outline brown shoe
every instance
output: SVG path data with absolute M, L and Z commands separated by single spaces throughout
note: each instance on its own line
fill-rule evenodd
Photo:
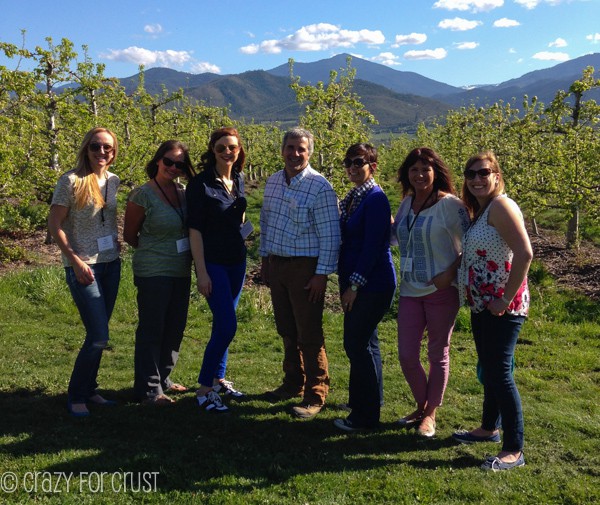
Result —
M 175 401 L 166 395 L 162 394 L 146 399 L 141 403 L 145 405 L 156 406 L 164 406 L 169 405 L 175 403 Z
M 189 389 L 185 386 L 181 384 L 177 383 L 172 383 L 166 390 L 167 392 L 174 393 L 183 393 L 188 391 Z
M 291 399 L 295 397 L 300 397 L 304 394 L 302 389 L 295 392 L 290 391 L 286 385 L 282 385 L 274 390 L 264 393 L 267 400 L 274 403 Z
M 293 414 L 297 417 L 303 419 L 309 419 L 313 417 L 319 413 L 322 409 L 324 405 L 318 405 L 314 404 L 314 405 L 302 403 L 302 404 L 293 407 Z
M 435 436 L 435 432 L 436 426 L 435 420 L 430 416 L 425 416 L 422 420 L 417 430 L 417 434 L 422 437 L 431 438 Z

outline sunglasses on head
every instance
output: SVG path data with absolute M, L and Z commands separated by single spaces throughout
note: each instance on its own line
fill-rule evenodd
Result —
M 239 145 L 230 145 L 220 144 L 215 146 L 215 151 L 220 154 L 221 153 L 225 152 L 226 149 L 233 153 L 237 152 L 238 148 L 239 150 Z
M 114 147 L 113 146 L 109 144 L 97 143 L 90 143 L 88 147 L 91 152 L 98 152 L 102 149 L 103 149 L 105 153 L 109 153 L 113 151 Z
M 174 165 L 177 169 L 184 172 L 187 166 L 185 162 L 183 162 L 175 161 L 167 157 L 163 156 L 162 160 L 165 166 L 170 167 Z
M 358 158 L 352 159 L 347 158 L 343 160 L 343 164 L 345 168 L 349 168 L 352 166 L 359 168 L 363 167 L 365 164 L 369 164 L 369 162 L 362 158 Z
M 464 175 L 466 179 L 471 180 L 475 179 L 475 178 L 478 174 L 481 178 L 485 178 L 489 177 L 492 172 L 492 170 L 490 169 L 485 168 L 477 170 L 468 169 L 464 171 Z

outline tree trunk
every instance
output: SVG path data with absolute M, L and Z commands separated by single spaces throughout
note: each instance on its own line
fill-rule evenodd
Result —
M 572 210 L 572 215 L 568 222 L 568 226 L 566 234 L 566 242 L 567 248 L 572 249 L 579 249 L 579 210 L 576 205 Z

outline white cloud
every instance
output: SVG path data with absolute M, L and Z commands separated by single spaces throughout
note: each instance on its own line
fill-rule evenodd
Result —
M 592 42 L 593 43 L 600 43 L 600 33 L 594 33 L 596 34 L 591 34 L 586 36 L 586 40 L 588 40 Z
M 467 50 L 474 49 L 479 46 L 479 43 L 475 42 L 461 42 L 463 43 L 459 43 L 455 44 L 455 45 L 458 50 Z
M 221 68 L 216 65 L 206 62 L 197 62 L 192 65 L 190 69 L 192 73 L 200 74 L 201 73 L 207 73 L 207 72 L 219 74 L 221 73 Z
M 557 52 L 556 53 L 552 52 L 538 52 L 531 57 L 534 59 L 549 61 L 565 61 L 569 60 L 569 56 L 567 53 Z
M 568 45 L 565 39 L 559 38 L 558 38 L 554 41 L 549 43 L 548 46 L 549 47 L 555 47 L 560 48 L 565 47 Z
M 508 52 L 510 53 L 508 54 L 516 54 L 517 52 L 518 51 L 514 48 L 509 48 Z
M 158 24 L 149 24 L 144 26 L 144 31 L 149 34 L 152 35 L 157 35 L 163 32 L 163 28 L 160 24 L 156 23 Z
M 245 31 L 244 33 L 250 38 L 254 39 L 255 38 L 255 34 L 254 33 L 249 31 Z
M 476 13 L 479 12 L 486 12 L 503 6 L 505 0 L 439 0 L 432 6 L 435 8 L 450 10 L 469 11 Z
M 447 55 L 447 51 L 442 48 L 438 48 L 433 50 L 414 50 L 408 51 L 404 54 L 404 58 L 410 60 L 415 60 L 432 59 L 437 60 L 444 59 Z
M 395 35 L 395 42 L 391 47 L 398 47 L 402 45 L 418 45 L 424 43 L 427 39 L 427 35 L 422 33 L 412 33 L 405 35 Z
M 401 65 L 401 63 L 398 56 L 390 52 L 383 52 L 378 55 L 369 59 L 376 62 L 389 66 L 394 66 Z
M 106 53 L 100 54 L 100 57 L 113 61 L 134 63 L 138 65 L 151 66 L 157 65 L 170 68 L 175 67 L 180 67 L 192 60 L 191 51 L 177 51 L 173 50 L 159 51 L 154 51 L 134 46 L 125 49 L 115 50 L 110 50 Z
M 518 21 L 509 19 L 507 18 L 502 18 L 495 21 L 494 20 L 493 26 L 497 28 L 508 28 L 513 27 L 520 26 L 520 23 Z
M 283 51 L 320 51 L 338 48 L 348 48 L 360 43 L 371 45 L 382 44 L 386 38 L 380 30 L 344 30 L 337 26 L 326 23 L 319 23 L 302 27 L 294 33 L 278 40 L 274 39 L 264 41 L 259 44 L 252 44 L 239 48 L 243 54 L 255 54 L 259 52 L 271 54 L 277 54 Z
M 518 4 L 524 7 L 529 10 L 531 10 L 535 8 L 542 1 L 540 0 L 514 0 L 516 4 Z
M 453 19 L 445 19 L 440 22 L 437 26 L 443 29 L 449 29 L 453 31 L 465 31 L 473 29 L 482 24 L 482 22 L 478 21 L 472 21 L 457 17 Z
M 564 1 L 570 2 L 574 0 L 514 0 L 514 4 L 515 3 L 529 10 L 535 9 L 539 4 L 545 3 L 551 6 L 555 6 L 560 4 Z

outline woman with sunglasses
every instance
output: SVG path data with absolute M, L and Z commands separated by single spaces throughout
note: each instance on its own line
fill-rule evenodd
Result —
M 485 151 L 467 160 L 461 196 L 471 215 L 472 224 L 463 238 L 463 255 L 459 272 L 459 284 L 463 298 L 471 309 L 471 322 L 478 359 L 481 366 L 484 395 L 481 426 L 471 431 L 460 431 L 453 434 L 453 438 L 461 443 L 500 442 L 499 425 L 504 435 L 502 450 L 495 456 L 487 458 L 482 465 L 483 469 L 495 471 L 511 469 L 525 464 L 523 453 L 523 416 L 520 396 L 512 374 L 514 352 L 519 333 L 528 311 L 530 301 L 527 280 L 527 273 L 533 256 L 530 242 L 519 206 L 504 194 L 504 181 L 497 159 L 491 151 Z
M 182 177 L 190 180 L 194 173 L 187 146 L 178 140 L 170 140 L 162 143 L 146 166 L 146 172 L 150 180 L 130 193 L 126 208 L 123 235 L 124 240 L 135 249 L 132 262 L 135 285 L 137 289 L 138 319 L 135 342 L 134 375 L 134 393 L 136 400 L 149 405 L 167 405 L 174 402 L 166 393 L 186 392 L 187 388 L 171 380 L 170 375 L 177 361 L 187 319 L 191 279 L 191 256 L 186 219 L 185 187 L 177 181 Z
M 456 195 L 449 170 L 439 155 L 430 148 L 422 147 L 411 151 L 398 170 L 398 179 L 402 186 L 403 199 L 394 220 L 394 230 L 400 253 L 400 279 L 398 318 L 398 351 L 401 367 L 416 402 L 416 410 L 398 421 L 401 426 L 407 428 L 416 427 L 418 435 L 429 438 L 435 436 L 436 424 L 436 410 L 442 403 L 449 374 L 449 353 L 451 336 L 459 306 L 459 298 L 455 280 L 461 251 L 461 237 L 470 224 L 465 206 Z M 427 330 L 427 354 L 430 373 L 426 372 L 420 360 L 420 352 L 425 330 Z
M 344 314 L 344 347 L 350 362 L 349 395 L 348 407 L 350 412 L 346 419 L 338 419 L 333 422 L 336 427 L 347 432 L 376 428 L 379 424 L 382 400 L 382 368 L 377 329 L 379 323 L 391 305 L 396 285 L 396 279 L 390 250 L 391 212 L 388 198 L 373 177 L 377 167 L 377 150 L 369 144 L 360 143 L 349 146 L 344 161 L 347 177 L 354 187 L 340 203 L 340 223 L 342 239 L 338 263 L 338 275 L 341 301 Z
M 191 249 L 196 272 L 198 291 L 206 298 L 213 316 L 211 336 L 206 346 L 198 381 L 197 400 L 200 407 L 209 412 L 224 412 L 228 410 L 218 393 L 238 399 L 244 396 L 225 377 L 229 346 L 237 330 L 236 310 L 244 282 L 246 265 L 246 252 L 245 239 L 251 231 L 250 222 L 243 223 L 247 204 L 244 194 L 244 181 L 242 172 L 245 161 L 245 154 L 238 131 L 233 128 L 220 128 L 212 133 L 207 150 L 201 157 L 199 167 L 201 171 L 189 184 L 186 191 Z
M 118 150 L 117 138 L 113 132 L 104 128 L 92 128 L 84 137 L 77 155 L 76 167 L 59 178 L 52 199 L 48 222 L 49 231 L 60 249 L 68 286 L 79 312 L 86 331 L 85 339 L 76 359 L 68 389 L 68 411 L 74 417 L 89 417 L 88 404 L 111 405 L 115 403 L 102 397 L 97 391 L 97 377 L 103 350 L 109 342 L 109 322 L 116 300 L 120 279 L 120 267 L 117 221 L 117 206 L 116 195 L 119 185 L 119 178 L 108 170 L 116 158 Z

